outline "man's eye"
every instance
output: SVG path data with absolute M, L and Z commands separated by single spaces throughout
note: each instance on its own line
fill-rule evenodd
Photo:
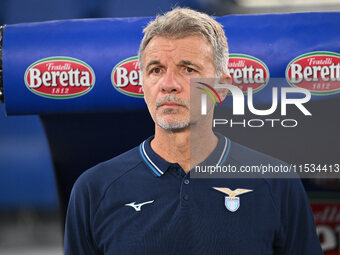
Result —
M 151 73 L 154 73 L 159 74 L 161 71 L 162 70 L 158 67 L 154 68 L 151 70 Z
M 195 70 L 189 67 L 186 67 L 186 71 L 189 73 L 196 71 Z

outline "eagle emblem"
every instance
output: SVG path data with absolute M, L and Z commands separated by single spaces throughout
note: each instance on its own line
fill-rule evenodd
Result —
M 213 187 L 213 189 L 214 189 L 228 195 L 229 196 L 225 196 L 225 206 L 229 211 L 234 212 L 238 210 L 240 206 L 240 198 L 236 196 L 250 192 L 254 191 L 253 190 L 247 189 L 243 189 L 239 188 L 234 190 L 228 189 L 230 188 L 225 188 Z

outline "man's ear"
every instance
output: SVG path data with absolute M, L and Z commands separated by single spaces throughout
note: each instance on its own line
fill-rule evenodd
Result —
M 230 75 L 231 74 L 222 74 L 218 81 L 219 84 L 226 84 L 231 85 L 232 83 L 232 79 Z M 226 88 L 219 88 L 221 89 L 217 89 L 218 94 L 220 95 L 221 101 L 223 101 L 229 92 L 230 91 Z

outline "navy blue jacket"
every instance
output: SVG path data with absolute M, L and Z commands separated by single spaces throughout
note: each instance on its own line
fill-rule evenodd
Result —
M 105 254 L 112 255 L 201 255 L 237 255 L 323 255 L 316 232 L 312 212 L 300 179 L 198 179 L 190 178 L 177 163 L 169 163 L 154 152 L 150 145 L 151 137 L 139 146 L 117 157 L 93 167 L 82 174 L 73 187 L 67 213 L 65 237 L 65 255 Z M 276 164 L 278 160 L 235 143 L 219 135 L 219 141 L 217 147 L 209 157 L 210 161 L 218 160 L 225 164 L 241 165 L 245 162 L 259 162 Z M 250 190 L 232 198 L 215 187 L 233 191 L 239 189 Z

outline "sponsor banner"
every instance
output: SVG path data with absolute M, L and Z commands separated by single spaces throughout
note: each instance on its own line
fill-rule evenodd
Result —
M 86 63 L 78 59 L 67 57 L 61 57 L 51 57 L 39 60 L 28 67 L 25 73 L 24 80 L 27 87 L 31 92 L 39 96 L 56 99 L 63 99 L 77 97 L 86 94 L 92 89 L 95 82 L 95 75 L 93 69 Z
M 27 23 L 5 26 L 3 38 L 3 76 L 5 107 L 7 115 L 102 112 L 146 109 L 142 95 L 141 76 L 136 57 L 142 36 L 142 30 L 153 17 L 144 18 L 69 20 L 46 22 Z M 287 64 L 291 64 L 287 71 L 288 80 L 296 87 L 307 87 L 313 93 L 312 100 L 320 100 L 327 98 L 339 97 L 339 85 L 329 84 L 323 81 L 298 83 L 299 77 L 304 76 L 308 79 L 315 76 L 333 81 L 337 76 L 340 48 L 338 37 L 338 24 L 340 13 L 289 13 L 291 14 L 233 15 L 215 18 L 223 25 L 229 42 L 230 62 L 229 66 L 235 84 L 245 93 L 248 88 L 252 88 L 255 93 L 253 102 L 258 106 L 272 103 L 273 87 L 290 87 L 286 80 Z M 50 67 L 62 68 L 62 65 L 71 64 L 70 70 L 47 70 L 41 68 L 48 68 L 48 63 L 35 63 L 56 56 L 62 56 L 68 59 L 64 64 L 51 63 Z M 312 53 L 318 53 L 313 61 L 307 54 Z M 274 82 L 268 77 L 281 79 L 282 83 Z M 327 95 L 327 97 L 313 96 L 318 94 Z M 69 60 L 71 58 L 81 61 L 81 63 Z M 263 30 L 263 24 L 269 25 Z
M 314 217 L 319 238 L 320 238 L 321 245 L 325 255 L 340 255 L 340 202 L 331 202 L 323 201 L 321 202 L 311 202 L 311 206 L 313 211 Z
M 112 84 L 117 91 L 126 95 L 134 97 L 143 97 L 144 93 L 143 94 L 142 81 L 142 73 L 140 69 L 139 70 L 139 65 L 138 56 L 134 56 L 136 57 L 131 57 L 123 60 L 116 65 L 113 69 L 111 75 L 111 80 Z
M 247 88 L 252 88 L 254 93 L 258 92 L 266 86 L 268 82 L 270 77 L 268 68 L 264 62 L 255 57 L 244 54 L 230 54 L 229 59 L 228 66 L 229 72 L 232 78 L 233 85 L 241 89 L 243 93 L 247 93 Z
M 286 77 L 287 81 L 291 86 L 296 87 L 307 89 L 314 95 L 328 95 L 338 93 L 340 92 L 340 54 L 333 52 L 316 51 L 318 52 L 309 52 L 301 55 L 293 59 L 288 65 L 286 69 Z

